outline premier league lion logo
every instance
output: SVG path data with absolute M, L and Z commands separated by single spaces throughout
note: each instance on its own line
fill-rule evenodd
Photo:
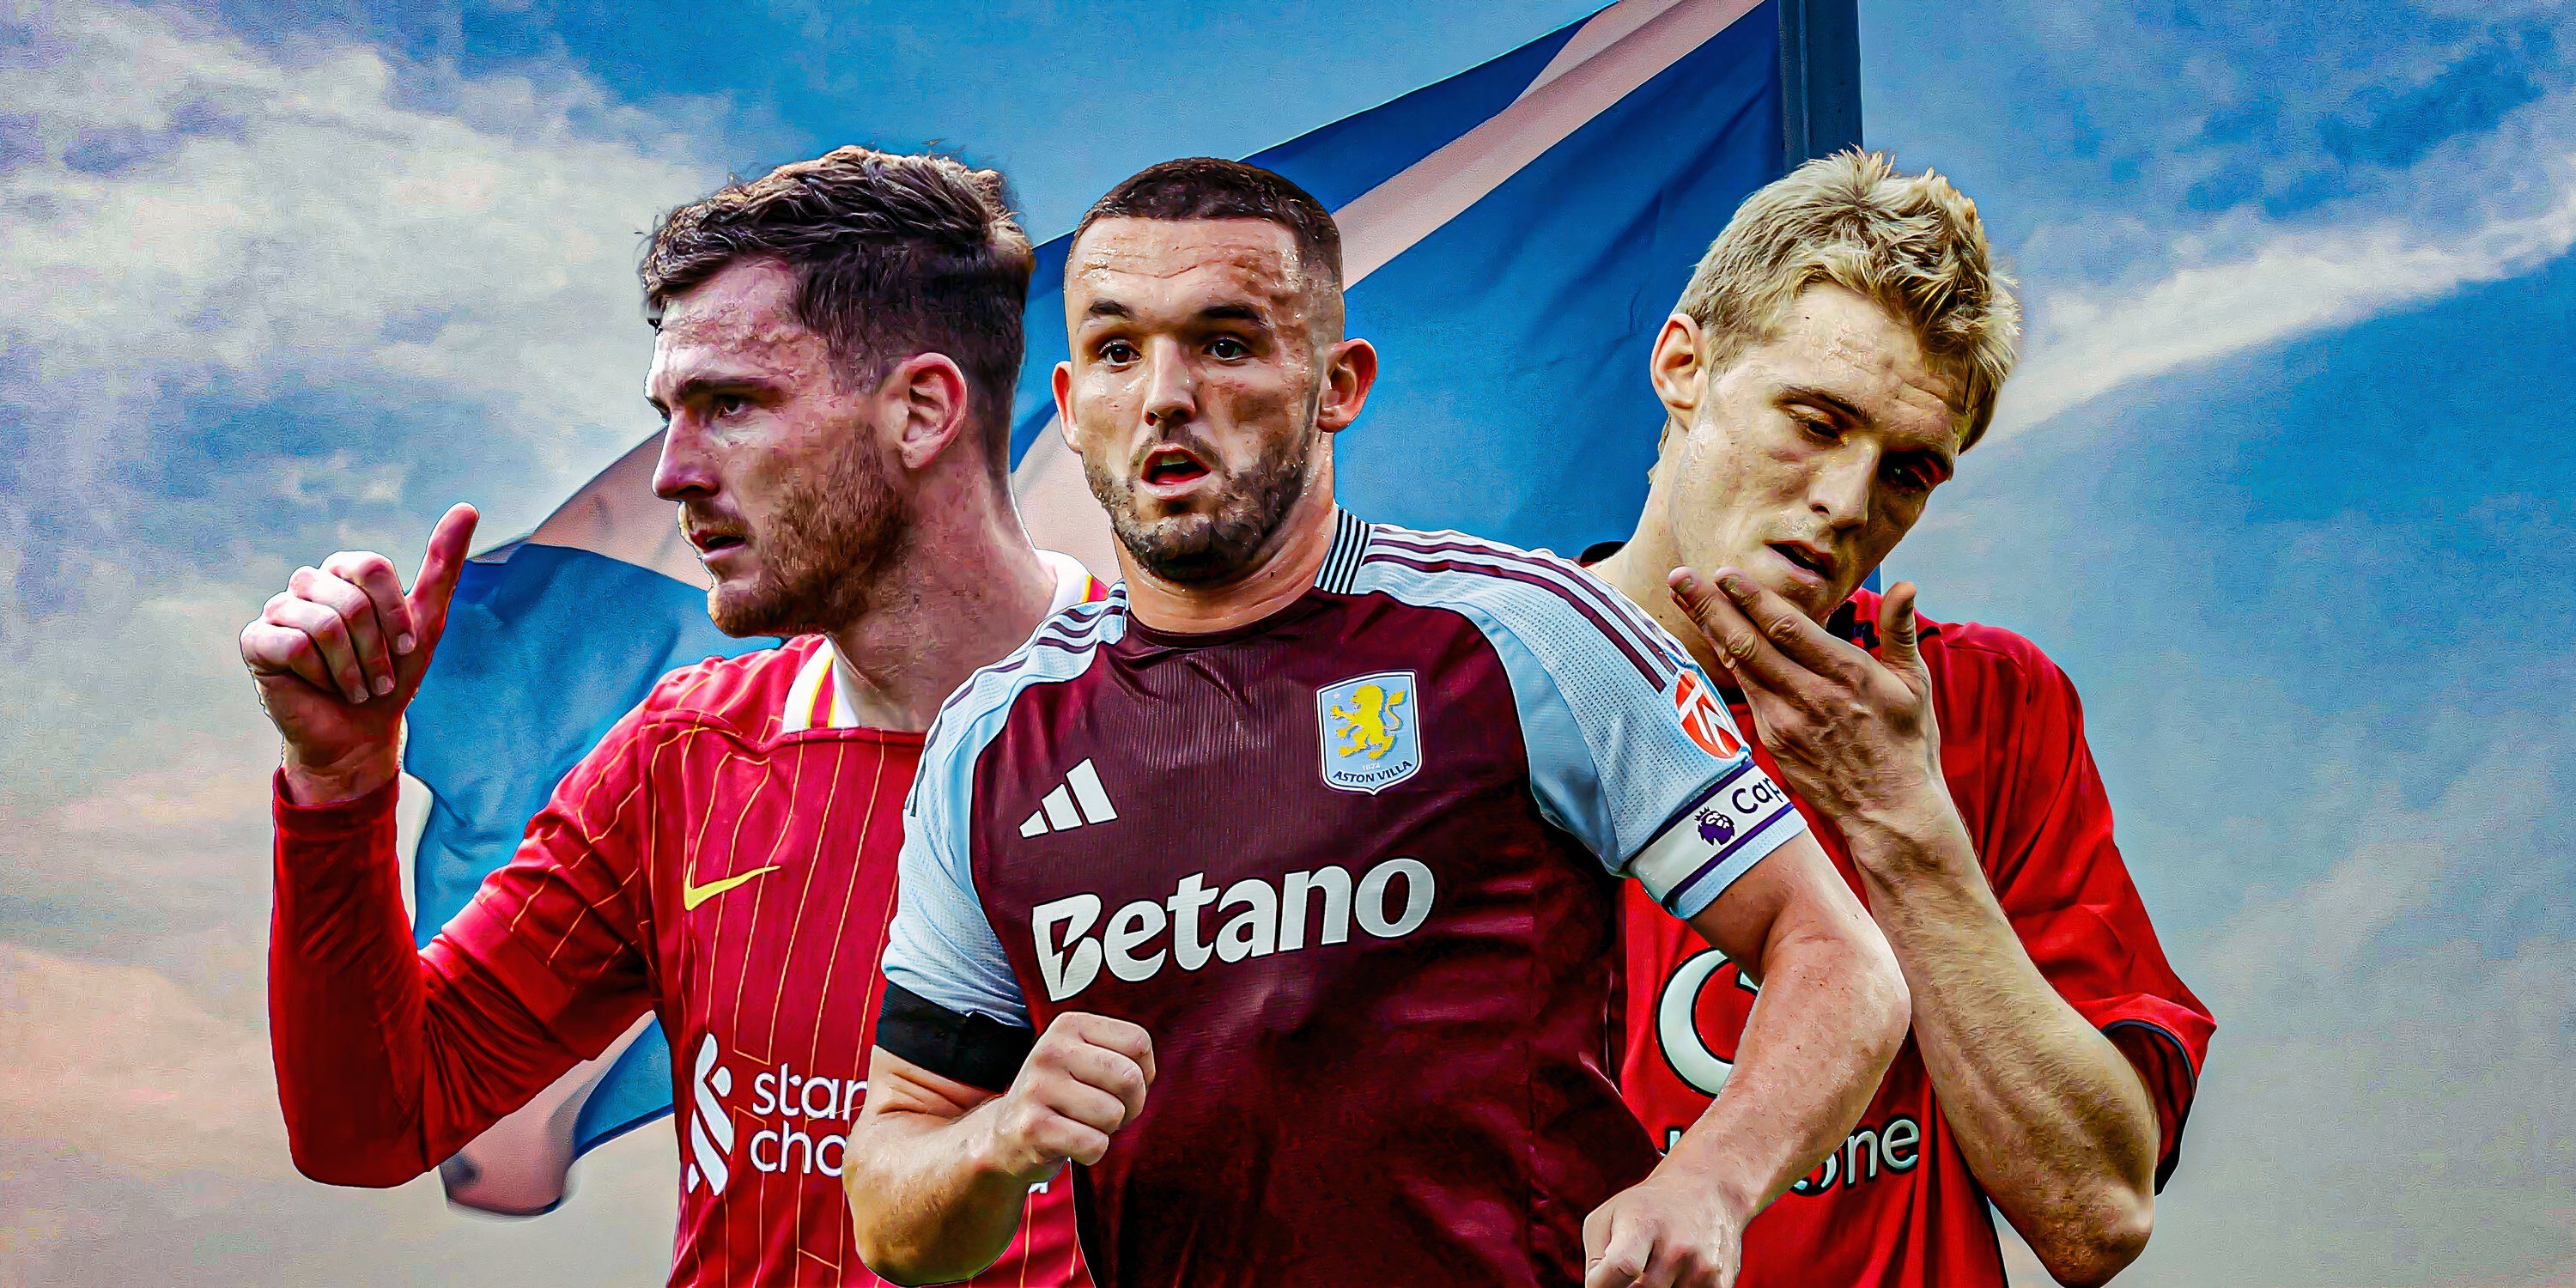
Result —
M 1317 692 L 1323 780 L 1333 789 L 1373 794 L 1413 776 L 1421 766 L 1418 687 L 1412 671 L 1371 674 L 1340 682 Z
M 1697 816 L 1697 834 L 1704 843 L 1720 846 L 1732 838 L 1736 829 L 1735 819 L 1722 809 L 1703 809 Z

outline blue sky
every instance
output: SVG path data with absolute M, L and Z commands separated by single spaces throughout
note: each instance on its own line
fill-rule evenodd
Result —
M 181 12 L 75 0 L 0 13 L 0 531 L 0 755 L 2 1055 L 20 1072 L 0 1095 L 0 1188 L 26 1283 L 112 1283 L 139 1246 L 221 1277 L 341 1279 L 358 1242 L 402 1250 L 382 1282 L 439 1282 L 497 1244 L 537 1283 L 610 1282 L 652 1276 L 667 1250 L 669 1144 L 645 1131 L 594 1159 L 566 1212 L 517 1228 L 452 1217 L 422 1185 L 382 1196 L 320 1191 L 284 1170 L 258 1026 L 265 895 L 261 770 L 274 756 L 232 658 L 232 633 L 294 565 L 346 545 L 414 555 L 429 518 L 464 495 L 516 532 L 652 425 L 635 389 L 648 347 L 632 298 L 632 240 L 657 211 L 722 179 L 847 141 L 944 145 L 1011 171 L 1035 234 L 1061 232 L 1099 188 L 1145 162 L 1180 153 L 1244 154 L 1471 65 L 1582 15 L 1588 4 L 1315 5 L 1295 12 L 1182 5 L 757 4 L 637 13 L 601 3 L 219 4 Z M 2038 639 L 2079 682 L 2130 860 L 2178 965 L 2221 1013 L 2209 1080 L 2138 1284 L 2545 1285 L 2576 1277 L 2576 836 L 2576 487 L 2562 411 L 2576 393 L 2576 20 L 2555 4 L 2418 0 L 2355 21 L 2325 5 L 1987 2 L 1923 6 L 1862 3 L 1868 140 L 1951 175 L 1978 200 L 2029 301 L 2030 342 L 1994 439 L 1969 455 L 1891 571 L 1923 581 L 1928 612 L 2013 626 Z

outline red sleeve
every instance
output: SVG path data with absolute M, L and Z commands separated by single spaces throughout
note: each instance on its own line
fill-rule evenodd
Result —
M 632 713 L 566 779 L 529 828 L 512 862 L 496 872 L 429 946 L 416 952 L 399 885 L 392 784 L 356 801 L 318 807 L 293 805 L 274 784 L 276 890 L 270 957 L 271 1042 L 292 1157 L 306 1176 L 338 1185 L 391 1186 L 421 1175 L 620 1034 L 649 1004 L 650 992 L 636 931 L 639 900 L 620 816 L 634 801 Z
M 2080 701 L 2068 677 L 2034 647 L 2016 637 L 1997 674 L 2015 677 L 1993 686 L 1978 717 L 2012 730 L 1994 786 L 1997 793 L 1980 846 L 2000 904 L 2039 970 L 2077 1011 L 2109 1037 L 2136 1066 L 2156 1106 L 2161 1136 L 2156 1184 L 2161 1188 L 2178 1158 L 2182 1132 L 2214 1025 L 2211 1013 L 2172 970 L 2114 841 L 2112 811 L 2083 731 Z

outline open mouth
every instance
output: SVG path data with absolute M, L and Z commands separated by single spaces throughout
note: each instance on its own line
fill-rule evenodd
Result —
M 686 534 L 689 542 L 701 553 L 702 558 L 747 545 L 747 540 L 738 534 L 692 530 Z
M 1139 478 L 1146 484 L 1158 488 L 1180 487 L 1207 476 L 1210 472 L 1205 462 L 1185 448 L 1165 444 L 1150 451 L 1145 458 Z
M 1834 565 L 1832 556 L 1801 544 L 1785 542 L 1772 542 L 1768 547 L 1794 566 L 1808 572 L 1820 580 L 1829 582 L 1832 578 Z

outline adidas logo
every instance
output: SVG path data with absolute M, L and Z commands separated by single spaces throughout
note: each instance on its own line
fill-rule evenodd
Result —
M 1099 824 L 1115 820 L 1118 816 L 1101 785 L 1092 760 L 1087 757 L 1068 772 L 1065 782 L 1058 785 L 1043 798 L 1040 809 L 1032 813 L 1020 826 L 1019 834 L 1025 838 L 1072 830 L 1087 824 Z

